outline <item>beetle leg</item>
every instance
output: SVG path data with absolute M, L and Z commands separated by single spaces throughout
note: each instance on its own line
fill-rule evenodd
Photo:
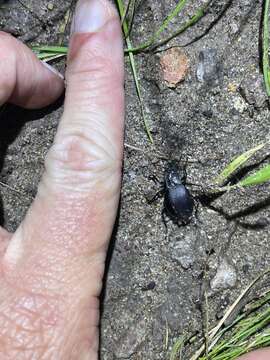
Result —
M 199 201 L 195 198 L 194 197 L 195 209 L 195 216 L 198 217 L 198 213 Z
M 190 182 L 185 182 L 185 185 L 191 186 L 195 186 L 200 188 L 201 191 L 204 191 L 204 189 L 202 185 L 200 184 L 198 184 Z
M 164 193 L 164 189 L 163 188 L 161 189 L 154 195 L 152 199 L 148 200 L 149 205 L 150 204 L 154 202 L 158 199 L 162 197 Z
M 166 241 L 169 241 L 169 236 L 170 234 L 169 229 L 167 223 L 170 221 L 168 220 L 167 222 L 165 215 L 166 217 L 166 210 L 164 207 L 162 210 L 162 220 L 164 224 L 166 231 Z
M 181 182 L 182 180 L 183 184 L 186 184 L 187 174 L 187 169 L 186 171 L 188 163 L 188 158 L 186 158 L 184 165 L 181 166 L 182 171 Z
M 161 217 L 162 215 L 162 220 L 166 229 L 167 234 L 168 232 L 168 228 L 166 219 L 165 214 L 166 216 L 166 211 L 164 207 L 162 210 Z
M 155 184 L 162 184 L 163 182 L 158 179 L 156 175 L 153 174 L 149 176 L 149 180 L 151 180 L 155 182 Z
M 186 172 L 187 165 L 187 161 L 183 167 L 183 171 L 182 169 L 183 175 L 181 181 L 182 179 L 183 184 L 188 184 L 186 183 L 187 175 L 187 170 Z
M 198 211 L 199 203 L 198 199 L 194 198 L 195 207 L 194 207 L 195 209 L 194 214 L 195 220 L 195 224 L 197 227 L 197 222 L 200 223 L 202 223 L 198 215 Z

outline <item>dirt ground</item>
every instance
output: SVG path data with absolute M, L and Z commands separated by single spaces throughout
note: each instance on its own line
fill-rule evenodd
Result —
M 216 0 L 207 14 L 199 23 L 157 51 L 136 56 L 145 107 L 156 149 L 152 151 L 144 130 L 134 83 L 126 57 L 126 138 L 123 184 L 119 216 L 112 241 L 102 313 L 101 359 L 108 360 L 121 358 L 151 360 L 168 359 L 171 345 L 180 334 L 194 334 L 203 328 L 202 294 L 205 288 L 208 293 L 210 323 L 214 324 L 245 286 L 261 272 L 270 266 L 268 232 L 270 217 L 269 185 L 226 193 L 211 203 L 220 211 L 215 211 L 200 203 L 198 210 L 199 221 L 192 221 L 189 225 L 180 227 L 168 221 L 168 234 L 161 219 L 162 199 L 150 205 L 146 200 L 159 189 L 151 179 L 153 174 L 161 180 L 168 161 L 160 158 L 160 153 L 169 159 L 188 160 L 188 181 L 204 185 L 209 184 L 231 158 L 266 140 L 269 132 L 269 104 L 265 93 L 260 65 L 260 32 L 262 12 L 262 1 L 251 0 L 229 1 Z M 44 157 L 52 142 L 62 111 L 62 100 L 42 111 L 27 111 L 8 105 L 0 109 L 0 151 L 1 181 L 11 188 L 1 185 L 1 223 L 9 230 L 16 230 L 35 194 L 43 168 Z M 50 8 L 47 0 L 22 0 L 26 7 L 18 0 L 2 1 L 0 3 L 0 28 L 30 44 L 57 44 L 61 40 L 67 42 L 68 37 L 58 33 L 71 1 L 50 0 Z M 141 0 L 137 6 L 132 35 L 133 44 L 137 44 L 149 37 L 177 2 L 176 0 Z M 185 80 L 174 89 L 167 88 L 160 74 L 159 60 L 163 50 L 171 46 L 181 46 L 189 60 L 189 70 Z M 215 49 L 220 72 L 216 83 L 199 82 L 196 75 L 201 50 Z M 171 33 L 204 2 L 190 0 L 182 13 L 169 27 L 167 34 Z M 266 159 L 266 152 L 257 156 L 256 163 Z M 58 69 L 64 72 L 64 61 L 57 64 Z M 169 332 L 169 342 L 167 348 L 165 341 L 167 328 Z M 189 360 L 191 349 L 187 349 L 184 358 Z M 190 191 L 196 193 L 196 188 L 191 186 Z M 133 150 L 131 145 L 144 151 Z

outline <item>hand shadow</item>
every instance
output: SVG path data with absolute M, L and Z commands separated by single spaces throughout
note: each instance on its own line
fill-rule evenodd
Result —
M 3 169 L 5 157 L 6 157 L 8 148 L 19 135 L 23 127 L 26 123 L 31 121 L 40 119 L 44 117 L 48 114 L 58 109 L 63 103 L 64 95 L 62 95 L 56 102 L 49 106 L 41 109 L 35 110 L 28 110 L 14 105 L 8 104 L 3 105 L 0 109 L 0 175 Z M 3 202 L 2 197 L 0 192 L 0 225 L 4 225 L 4 215 Z M 0 179 L 1 181 L 1 174 Z

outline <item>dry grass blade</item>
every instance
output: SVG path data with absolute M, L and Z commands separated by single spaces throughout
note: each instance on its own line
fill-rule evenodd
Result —
M 17 193 L 16 194 L 25 196 L 26 194 L 12 187 L 7 184 L 0 181 L 0 186 L 4 187 L 12 191 L 13 192 Z
M 266 275 L 270 273 L 270 269 L 267 269 L 266 271 L 261 274 L 249 284 L 246 288 L 239 296 L 231 306 L 225 314 L 221 320 L 216 327 L 215 327 L 210 331 L 208 339 L 209 343 L 209 351 L 214 347 L 217 342 L 219 338 L 218 333 L 227 320 L 230 316 L 234 310 L 239 304 L 242 300 L 250 291 L 259 280 L 260 280 Z M 190 360 L 198 360 L 205 350 L 205 344 L 203 344 L 196 353 L 192 356 Z

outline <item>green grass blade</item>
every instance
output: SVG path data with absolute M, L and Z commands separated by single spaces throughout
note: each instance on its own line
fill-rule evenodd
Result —
M 129 0 L 128 3 L 123 12 L 123 15 L 121 17 L 121 24 L 123 27 L 123 24 L 127 17 L 129 10 L 130 5 L 132 1 L 135 1 L 133 0 Z
M 269 328 L 270 320 L 269 295 L 267 294 L 261 297 L 256 303 L 251 304 L 256 309 L 256 313 L 249 313 L 249 311 L 243 313 L 244 318 L 235 326 L 233 327 L 232 332 L 217 343 L 208 355 L 199 356 L 199 360 L 232 360 L 238 358 L 239 356 L 256 349 L 256 348 L 268 346 L 270 342 L 270 332 Z
M 213 355 L 213 353 L 219 344 L 217 346 L 217 343 L 220 339 L 219 335 L 222 331 L 222 327 L 238 305 L 241 303 L 242 299 L 249 294 L 252 288 L 264 277 L 270 273 L 270 268 L 269 268 L 255 278 L 242 292 L 226 312 L 223 317 L 219 322 L 209 333 L 209 349 Z M 200 347 L 190 359 L 191 360 L 217 360 L 222 360 L 217 358 L 213 357 L 212 358 L 203 356 L 202 355 L 205 350 L 205 344 L 200 346 Z M 236 334 L 238 331 L 236 328 Z M 222 340 L 222 344 L 225 342 Z
M 249 150 L 237 157 L 225 167 L 225 168 L 218 176 L 214 181 L 215 184 L 220 184 L 220 185 L 226 181 L 236 170 L 246 162 L 258 151 L 263 148 L 266 144 L 267 143 L 263 143 Z
M 184 344 L 185 341 L 184 336 L 181 336 L 175 343 L 172 348 L 170 356 L 170 360 L 181 360 L 182 358 L 182 352 Z
M 35 52 L 39 53 L 43 52 L 59 54 L 67 54 L 68 50 L 68 47 L 62 46 L 33 46 L 32 49 Z
M 151 47 L 151 49 L 154 49 L 165 44 L 185 31 L 190 27 L 196 24 L 205 14 L 210 4 L 213 0 L 209 0 L 209 1 L 196 11 L 195 14 L 172 34 L 171 35 L 156 43 L 154 43 L 157 39 L 158 38 L 154 35 L 151 39 L 144 43 L 133 48 L 127 49 L 126 48 L 125 52 L 139 52 Z M 162 34 L 160 32 L 158 35 Z
M 171 13 L 168 15 L 159 28 L 155 33 L 152 39 L 153 39 L 153 42 L 157 39 L 160 34 L 166 29 L 169 24 L 181 11 L 185 5 L 187 0 L 180 0 Z
M 132 27 L 135 14 L 136 2 L 136 0 L 133 0 L 132 3 L 131 7 L 130 5 L 131 8 L 129 18 L 129 27 L 128 29 L 130 34 Z
M 178 36 L 189 28 L 196 24 L 205 14 L 208 9 L 209 5 L 211 4 L 213 0 L 209 0 L 209 1 L 196 11 L 194 15 L 179 28 L 168 37 L 153 45 L 155 46 L 151 47 L 154 49 L 165 44 L 174 38 Z
M 50 61 L 60 58 L 66 55 L 68 51 L 68 47 L 58 46 L 35 46 L 31 48 L 39 59 L 47 62 Z
M 255 173 L 251 175 L 231 187 L 239 187 L 237 186 L 243 187 L 257 185 L 264 183 L 270 180 L 270 165 L 267 165 Z
M 149 40 L 142 44 L 136 47 L 126 49 L 126 52 L 137 52 L 145 49 L 150 47 L 154 42 L 158 40 L 159 37 L 162 33 L 168 26 L 171 21 L 179 14 L 185 5 L 187 1 L 188 0 L 180 0 L 175 7 L 171 12 L 165 19 L 161 25 L 158 29 L 152 36 Z
M 129 0 L 127 5 L 125 9 L 122 17 L 121 18 L 121 26 L 123 27 L 124 22 L 126 21 L 128 25 L 128 35 L 130 32 L 132 27 L 133 21 L 135 14 L 135 12 L 136 0 Z
M 129 55 L 130 62 L 134 80 L 138 97 L 139 99 L 141 110 L 142 115 L 145 129 L 148 137 L 151 143 L 153 143 L 153 139 L 150 130 L 147 120 L 144 108 L 138 77 L 136 67 L 134 56 L 132 52 L 130 52 Z M 123 24 L 123 30 L 126 38 L 125 38 L 128 49 L 133 47 L 129 36 L 129 32 L 128 25 L 126 21 L 124 21 Z M 119 11 L 121 18 L 123 17 L 124 11 L 124 6 L 122 0 L 117 0 L 117 3 Z
M 264 6 L 263 27 L 263 69 L 264 79 L 267 95 L 270 96 L 270 75 L 269 54 L 269 5 L 270 1 L 269 0 L 265 0 L 264 2 Z

